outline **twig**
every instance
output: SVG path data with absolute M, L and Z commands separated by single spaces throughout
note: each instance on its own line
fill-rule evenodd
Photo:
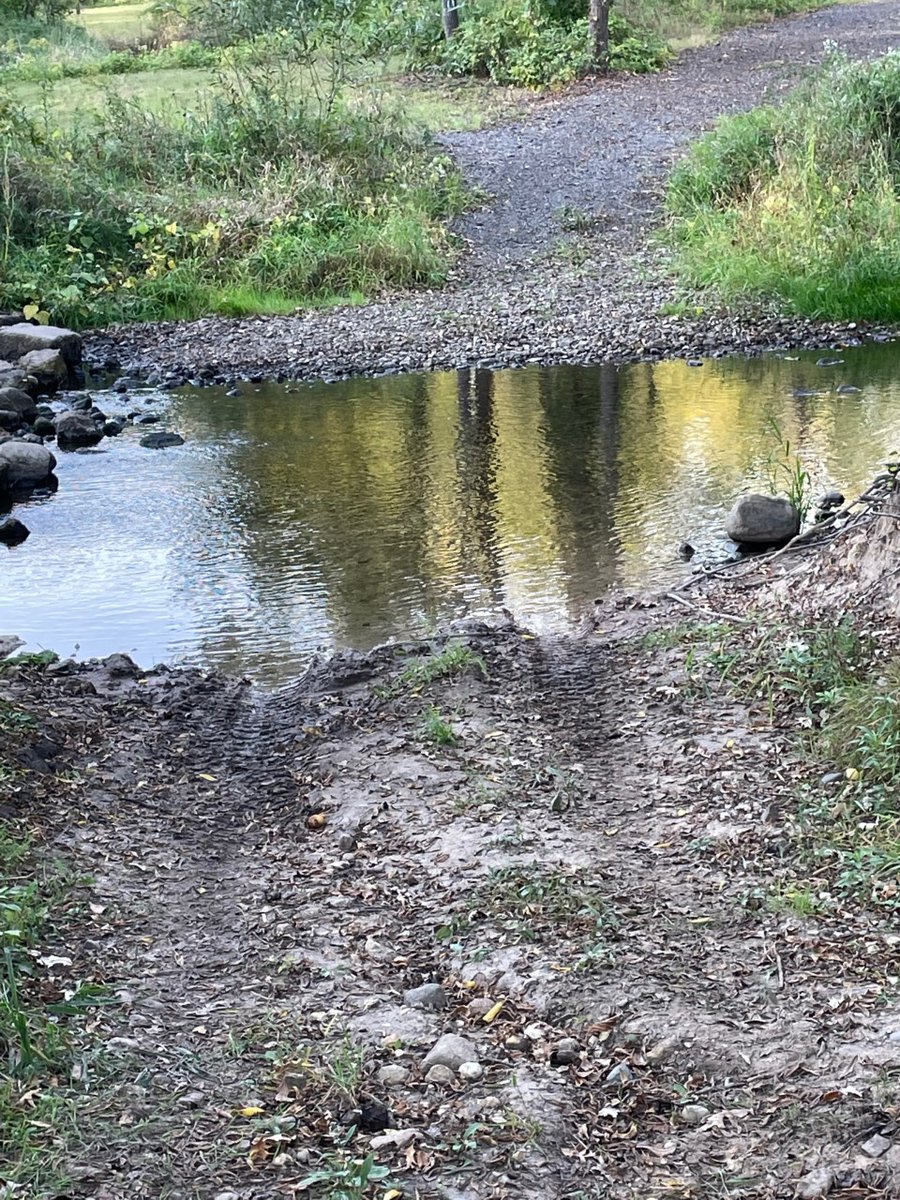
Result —
M 665 597 L 704 616 L 713 617 L 743 625 L 750 623 L 749 619 L 698 606 L 683 596 L 681 596 L 674 592 L 668 592 Z

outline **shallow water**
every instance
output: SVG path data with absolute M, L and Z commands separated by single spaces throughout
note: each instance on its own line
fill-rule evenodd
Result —
M 316 649 L 363 647 L 461 615 L 492 615 L 504 607 L 536 629 L 565 629 L 578 620 L 593 598 L 611 587 L 646 588 L 675 581 L 691 570 L 676 555 L 685 537 L 705 556 L 723 556 L 722 516 L 737 492 L 764 483 L 777 442 L 772 421 L 804 456 L 817 492 L 833 485 L 855 497 L 881 463 L 900 449 L 900 346 L 881 345 L 843 352 L 840 366 L 818 367 L 819 354 L 716 361 L 695 369 L 680 361 L 612 368 L 558 368 L 404 376 L 314 386 L 246 385 L 240 398 L 214 388 L 163 397 L 136 395 L 123 403 L 163 414 L 160 426 L 182 432 L 186 446 L 158 452 L 140 448 L 138 427 L 92 453 L 59 454 L 59 492 L 16 508 L 33 533 L 21 547 L 1 551 L 0 633 L 17 633 L 35 647 L 85 657 L 126 650 L 142 664 L 168 660 L 213 664 L 275 684 L 295 676 Z M 104 412 L 122 409 L 122 398 L 93 391 Z

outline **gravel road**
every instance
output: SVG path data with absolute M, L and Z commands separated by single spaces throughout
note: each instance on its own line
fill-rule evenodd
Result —
M 371 304 L 289 316 L 132 325 L 94 334 L 87 341 L 92 364 L 115 364 L 134 374 L 157 370 L 169 381 L 198 377 L 223 381 L 250 375 L 305 379 L 472 366 L 507 367 L 535 363 L 625 361 L 647 357 L 723 354 L 781 345 L 821 345 L 858 336 L 856 328 L 766 316 L 704 312 L 701 318 L 660 317 L 660 307 L 678 297 L 663 250 L 652 242 L 665 174 L 682 149 L 718 117 L 784 94 L 831 42 L 860 59 L 900 46 L 900 0 L 869 0 L 736 31 L 703 48 L 683 54 L 670 69 L 656 76 L 620 77 L 581 88 L 535 108 L 526 118 L 485 130 L 443 136 L 469 180 L 491 194 L 491 203 L 458 223 L 468 247 L 446 288 L 385 298 Z M 590 233 L 566 233 L 566 209 L 591 217 Z

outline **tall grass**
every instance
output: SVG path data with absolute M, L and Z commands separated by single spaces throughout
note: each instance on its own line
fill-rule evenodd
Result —
M 5 134 L 6 154 L 0 192 L 0 306 L 39 302 L 57 321 L 82 326 L 116 320 L 196 316 L 217 311 L 233 313 L 249 303 L 261 310 L 285 311 L 306 301 L 441 281 L 452 250 L 442 221 L 466 204 L 459 174 L 418 129 L 376 106 L 350 108 L 333 95 L 315 94 L 280 57 L 232 73 L 193 113 L 159 115 L 109 94 L 103 112 L 58 130 L 0 100 L 0 133 Z
M 721 121 L 713 132 L 699 142 L 671 176 L 667 198 L 673 240 L 678 250 L 680 270 L 692 284 L 716 288 L 727 300 L 773 300 L 786 310 L 816 318 L 892 321 L 900 314 L 900 55 L 895 51 L 871 63 L 853 63 L 837 52 L 779 108 L 763 108 Z

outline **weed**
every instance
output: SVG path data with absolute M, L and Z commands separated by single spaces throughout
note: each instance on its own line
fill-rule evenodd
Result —
M 673 648 L 677 646 L 708 643 L 728 635 L 734 628 L 723 622 L 715 622 L 699 623 L 685 622 L 648 631 L 639 639 L 637 644 L 641 650 L 650 651 Z
M 777 448 L 767 456 L 766 471 L 770 490 L 773 495 L 784 493 L 800 514 L 801 521 L 805 519 L 811 504 L 811 478 L 798 455 L 774 419 L 770 419 L 769 426 L 772 433 L 777 442 Z
M 48 650 L 19 654 L 0 660 L 0 671 L 15 668 L 42 667 L 59 661 L 58 653 Z
M 313 1196 L 318 1196 L 326 1200 L 364 1200 L 372 1195 L 372 1186 L 376 1184 L 382 1185 L 388 1180 L 390 1172 L 388 1167 L 377 1164 L 374 1155 L 370 1153 L 364 1158 L 352 1158 L 347 1150 L 339 1148 L 328 1155 L 322 1165 L 299 1181 L 297 1187 Z
M 601 933 L 607 934 L 616 927 L 615 918 L 605 902 L 597 893 L 594 885 L 588 885 L 578 873 L 559 870 L 549 871 L 539 862 L 494 869 L 485 881 L 472 895 L 467 903 L 468 915 L 459 926 L 472 925 L 480 914 L 489 918 L 501 929 L 524 941 L 539 941 L 548 936 L 557 937 L 561 932 L 594 939 Z
M 468 672 L 477 672 L 483 678 L 488 679 L 487 667 L 483 658 L 464 645 L 452 644 L 423 660 L 411 663 L 403 670 L 398 679 L 391 684 L 374 689 L 378 697 L 386 699 L 396 697 L 406 690 L 420 688 L 442 679 L 460 676 Z
M 770 889 L 765 899 L 766 906 L 772 913 L 792 913 L 804 917 L 817 915 L 827 910 L 827 905 L 818 893 L 813 890 L 809 885 L 796 883 L 792 884 L 781 883 Z
M 441 747 L 449 747 L 457 745 L 459 740 L 457 733 L 434 705 L 430 705 L 423 711 L 422 720 L 423 731 L 426 738 Z

